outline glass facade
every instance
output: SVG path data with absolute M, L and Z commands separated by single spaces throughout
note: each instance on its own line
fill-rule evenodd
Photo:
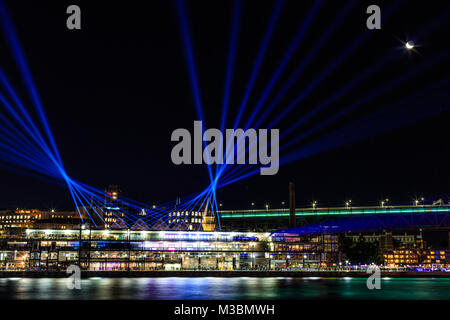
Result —
M 296 236 L 273 236 L 268 233 L 244 232 L 209 232 L 175 231 L 93 230 L 59 230 L 27 229 L 25 234 L 19 240 L 3 239 L 4 244 L 0 252 L 0 269 L 5 270 L 65 270 L 69 264 L 79 264 L 84 270 L 105 271 L 196 270 L 271 270 L 307 268 L 315 268 L 321 266 L 335 266 L 338 253 L 337 238 L 331 234 L 306 239 Z

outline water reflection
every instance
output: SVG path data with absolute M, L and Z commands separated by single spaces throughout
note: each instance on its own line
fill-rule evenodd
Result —
M 276 277 L 270 278 L 216 278 L 212 277 L 200 278 L 164 277 L 166 278 L 90 278 L 81 280 L 81 290 L 68 290 L 66 284 L 66 279 L 54 279 L 46 278 L 38 279 L 16 278 L 6 278 L 0 279 L 0 299 L 119 299 L 181 299 L 185 300 L 200 299 L 389 299 L 450 299 L 450 279 L 381 279 L 382 290 L 367 290 L 365 278 L 321 278 L 317 277 L 291 278 Z

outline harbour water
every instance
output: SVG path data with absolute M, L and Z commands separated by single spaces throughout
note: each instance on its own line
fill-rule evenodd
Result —
M 68 290 L 66 278 L 0 278 L 0 299 L 86 299 L 90 300 L 121 299 L 136 299 L 140 300 L 155 299 L 171 300 L 176 299 L 190 300 L 201 299 L 228 299 L 232 300 L 259 299 L 337 299 L 352 300 L 356 299 L 373 300 L 450 300 L 450 278 L 381 278 L 381 290 L 367 290 L 365 278 L 328 278 L 314 277 L 292 278 L 282 277 L 262 278 L 244 277 L 228 278 L 212 277 L 198 278 L 176 277 L 161 277 L 159 278 L 90 278 L 81 280 L 81 289 Z

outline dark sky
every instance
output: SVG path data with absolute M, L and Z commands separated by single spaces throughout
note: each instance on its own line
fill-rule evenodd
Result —
M 74 178 L 99 188 L 117 183 L 128 197 L 148 203 L 161 202 L 202 190 L 209 183 L 206 166 L 176 166 L 170 161 L 171 133 L 177 128 L 192 128 L 196 115 L 174 1 L 34 1 L 14 0 L 7 3 L 46 111 L 55 138 L 68 173 Z M 345 199 L 352 199 L 355 205 L 378 204 L 381 198 L 389 197 L 392 203 L 410 203 L 414 197 L 423 196 L 429 201 L 442 197 L 448 199 L 450 150 L 448 140 L 449 111 L 444 111 L 436 115 L 339 148 L 334 149 L 282 167 L 276 176 L 254 176 L 220 190 L 218 196 L 225 208 L 248 207 L 252 201 L 262 208 L 266 202 L 275 207 L 287 200 L 289 181 L 296 181 L 298 206 L 306 206 L 314 199 L 323 205 L 342 205 Z M 359 1 L 317 54 L 262 126 L 266 126 L 359 36 L 366 32 L 366 7 L 377 3 L 382 9 L 382 29 L 369 32 L 367 38 L 321 82 L 305 98 L 278 126 L 281 132 L 347 83 L 389 54 L 395 52 L 394 58 L 296 131 L 293 136 L 317 125 L 348 105 L 448 49 L 449 19 L 438 18 L 450 9 L 446 1 L 414 2 L 403 1 L 388 17 L 383 17 L 394 1 Z M 233 6 L 233 1 L 186 1 L 207 127 L 219 127 Z M 274 1 L 244 1 L 227 126 L 232 126 L 274 5 Z M 71 198 L 65 188 L 1 169 L 0 174 L 0 207 L 71 208 Z M 247 119 L 312 5 L 313 1 L 285 1 L 243 119 Z M 448 76 L 449 58 L 445 57 L 364 105 L 333 126 L 324 129 L 319 134 L 325 134 Z M 344 5 L 345 1 L 325 1 L 269 97 L 268 102 L 279 92 L 290 75 L 308 54 Z M 27 96 L 3 37 L 0 52 L 0 64 L 22 95 Z M 66 7 L 77 3 L 82 9 L 82 30 L 72 32 L 66 28 Z M 418 52 L 406 52 L 401 41 L 416 40 Z M 434 107 L 424 102 L 423 109 Z M 422 32 L 431 24 L 430 32 Z

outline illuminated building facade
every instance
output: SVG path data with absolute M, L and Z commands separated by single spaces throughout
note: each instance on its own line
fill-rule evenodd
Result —
M 166 211 L 157 222 L 149 219 L 150 209 L 136 210 L 137 219 L 133 221 L 120 218 L 125 213 L 108 207 L 119 201 L 119 191 L 105 192 L 107 199 L 102 207 L 78 207 L 74 212 L 63 212 L 20 209 L 0 212 L 1 231 L 0 238 L 0 270 L 63 270 L 70 264 L 78 264 L 85 270 L 99 271 L 104 270 L 138 271 L 155 270 L 291 270 L 341 267 L 348 265 L 345 253 L 339 252 L 339 240 L 342 235 L 355 241 L 379 242 L 378 254 L 382 254 L 385 266 L 392 267 L 405 266 L 450 267 L 446 245 L 425 244 L 421 229 L 404 232 L 383 230 L 379 232 L 363 233 L 350 232 L 331 234 L 293 234 L 292 230 L 272 232 L 286 227 L 287 215 L 286 211 L 232 213 L 233 219 L 241 221 L 238 230 L 217 231 L 216 213 L 206 210 L 207 206 L 186 208 L 182 212 L 182 207 L 162 208 Z M 298 222 L 306 224 L 306 216 L 321 219 L 325 215 L 350 214 L 348 209 L 319 210 L 317 215 L 310 215 L 309 211 L 299 211 Z M 105 224 L 86 224 L 95 208 L 102 209 Z M 444 214 L 449 207 L 429 208 L 397 208 L 392 210 L 424 210 Z M 277 229 L 255 223 L 256 220 L 270 218 L 273 223 L 281 223 Z M 267 229 L 255 231 L 250 228 L 238 232 L 247 224 Z M 355 214 L 363 215 L 365 209 L 357 209 Z M 444 249 L 438 251 L 430 249 L 435 247 Z M 448 231 L 443 230 L 444 235 L 449 237 Z M 376 209 L 367 209 L 370 214 Z M 79 212 L 85 221 L 79 218 Z
M 217 216 L 216 210 L 212 209 L 208 201 L 202 205 L 198 205 L 187 208 L 181 211 L 176 209 L 168 214 L 167 225 L 166 230 L 170 230 L 197 231 L 214 231 L 218 229 L 217 221 L 216 214 Z M 150 229 L 156 229 L 153 225 Z
M 338 247 L 332 236 L 307 239 L 289 236 L 281 236 L 273 237 L 268 233 L 218 232 L 149 231 L 113 230 L 91 230 L 87 228 L 80 230 L 58 230 L 28 229 L 20 239 L 4 237 L 0 255 L 0 270 L 64 270 L 69 264 L 79 264 L 85 270 L 99 271 L 106 270 L 112 271 L 181 270 L 293 270 L 304 267 L 314 268 L 328 266 L 336 266 Z
M 421 260 L 420 250 L 386 250 L 383 254 L 385 265 L 390 267 L 403 266 L 417 266 L 420 264 Z
M 354 235 L 348 234 L 344 235 L 348 238 L 351 238 L 354 243 L 362 239 L 367 242 L 374 243 L 379 243 L 381 250 L 388 249 L 386 250 L 394 249 L 394 243 L 396 249 L 407 249 L 418 248 L 422 249 L 424 244 L 422 235 L 420 231 L 416 232 L 393 234 L 392 232 L 386 232 L 367 234 L 360 234 Z
M 398 250 L 387 250 L 383 253 L 385 265 L 390 267 L 407 266 L 422 266 L 426 268 L 450 268 L 450 250 L 426 250 L 414 249 L 410 250 L 400 249 Z
M 0 229 L 17 228 L 31 228 L 35 227 L 39 228 L 43 227 L 54 228 L 65 228 L 79 224 L 79 215 L 73 211 L 57 211 L 53 210 L 45 211 L 37 209 L 17 209 L 2 212 L 0 215 Z
M 168 225 L 168 229 L 173 226 L 176 226 L 182 230 L 199 230 L 200 226 L 202 223 L 203 216 L 203 212 L 199 211 L 173 211 L 168 214 L 169 217 L 167 221 Z
M 37 209 L 17 209 L 15 210 L 6 210 L 0 214 L 0 230 L 5 231 L 11 228 L 38 228 L 61 229 L 67 229 L 79 227 L 80 219 L 78 214 L 74 211 L 60 211 L 50 210 L 46 211 Z
M 120 191 L 119 187 L 116 185 L 110 185 L 104 192 L 104 198 L 100 201 L 95 201 L 91 198 L 88 206 L 79 206 L 75 209 L 84 219 L 92 221 L 94 225 L 104 228 L 117 227 L 115 228 L 126 226 L 124 220 L 127 218 L 125 213 L 127 209 L 119 199 Z
M 423 250 L 422 252 L 421 250 L 422 264 L 425 266 L 429 268 L 437 267 L 441 266 L 446 268 L 450 268 L 450 250 Z
M 11 228 L 28 228 L 33 227 L 34 223 L 38 220 L 42 218 L 42 211 L 37 209 L 15 209 L 17 210 L 12 210 L 4 212 L 0 217 L 0 229 Z

